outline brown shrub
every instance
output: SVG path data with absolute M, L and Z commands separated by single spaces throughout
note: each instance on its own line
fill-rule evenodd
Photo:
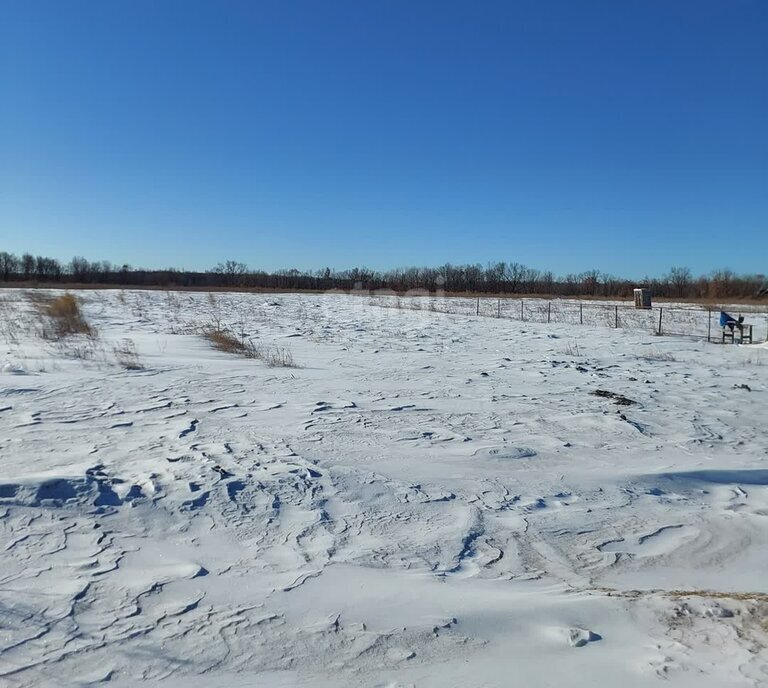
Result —
M 249 358 L 261 358 L 258 348 L 249 340 L 247 341 L 243 338 L 239 338 L 230 331 L 222 329 L 216 326 L 212 326 L 203 331 L 203 336 L 210 341 L 215 348 L 221 351 L 242 355 Z
M 243 356 L 249 358 L 262 360 L 270 367 L 280 367 L 295 368 L 299 367 L 294 361 L 292 353 L 289 349 L 280 347 L 269 348 L 256 344 L 251 340 L 244 337 L 239 337 L 230 331 L 219 328 L 216 324 L 203 330 L 203 335 L 218 350 Z
M 67 293 L 57 297 L 43 296 L 35 293 L 32 299 L 41 315 L 45 316 L 50 327 L 43 325 L 42 336 L 49 339 L 58 339 L 75 334 L 81 334 L 91 337 L 95 336 L 95 331 L 86 320 L 81 312 L 79 300 L 74 295 Z

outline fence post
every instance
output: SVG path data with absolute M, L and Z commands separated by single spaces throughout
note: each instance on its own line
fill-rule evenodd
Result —
M 524 321 L 524 299 L 522 299 L 520 300 L 521 306 L 521 321 Z
M 662 321 L 663 307 L 660 307 L 659 310 L 658 334 L 661 335 L 662 333 Z
M 501 318 L 501 300 L 499 297 L 497 305 L 497 318 Z
M 618 315 L 618 307 L 616 304 L 615 309 L 615 328 L 618 328 L 619 326 Z
M 551 302 L 548 302 L 548 310 L 547 323 L 550 323 L 551 319 Z
M 583 325 L 583 303 L 580 302 L 579 306 L 580 308 L 580 324 Z
M 710 308 L 708 308 L 708 334 L 707 341 L 711 343 L 711 328 L 712 312 Z
M 478 296 L 477 300 L 476 311 L 476 315 L 479 315 L 480 309 L 480 299 Z

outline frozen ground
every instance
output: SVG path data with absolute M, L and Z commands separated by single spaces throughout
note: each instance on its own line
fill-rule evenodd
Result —
M 105 291 L 80 294 L 99 339 L 56 344 L 35 338 L 31 308 L 20 291 L 4 293 L 0 387 L 0 686 L 160 685 L 173 687 L 318 686 L 654 686 L 768 686 L 768 393 L 768 348 L 718 345 L 629 331 L 378 308 L 365 299 L 336 296 L 281 296 Z M 299 368 L 268 368 L 263 362 L 213 350 L 195 331 L 213 319 L 269 347 L 289 347 Z M 130 337 L 144 369 L 128 370 L 117 364 L 114 349 L 130 350 Z
M 676 302 L 658 302 L 649 310 L 635 309 L 632 300 L 541 298 L 446 297 L 427 292 L 419 296 L 395 296 L 383 290 L 370 294 L 369 303 L 377 306 L 437 311 L 449 314 L 482 315 L 489 317 L 543 323 L 580 324 L 594 326 L 627 328 L 657 334 L 661 323 L 661 333 L 720 340 L 719 311 L 724 310 L 734 317 L 743 316 L 746 322 L 751 324 L 754 342 L 765 342 L 768 337 L 768 309 L 765 304 L 740 304 L 700 305 Z

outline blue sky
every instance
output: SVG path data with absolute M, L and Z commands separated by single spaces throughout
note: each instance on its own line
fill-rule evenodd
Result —
M 631 277 L 664 273 L 671 265 L 687 265 L 697 273 L 728 266 L 741 272 L 768 272 L 768 3 L 763 0 L 534 0 L 522 2 L 317 1 L 73 0 L 3 0 L 0 8 L 0 250 L 26 251 L 68 259 L 76 255 L 153 267 L 207 268 L 229 256 L 261 269 L 420 265 L 507 260 L 564 273 L 594 268 Z

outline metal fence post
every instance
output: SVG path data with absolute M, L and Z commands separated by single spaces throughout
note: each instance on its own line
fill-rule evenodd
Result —
M 708 332 L 707 341 L 711 343 L 711 329 L 712 313 L 711 309 L 708 308 Z
M 550 323 L 551 321 L 551 302 L 548 302 L 548 308 L 547 323 Z
M 497 318 L 501 318 L 501 300 L 499 297 L 497 305 Z
M 524 299 L 522 299 L 520 300 L 521 306 L 521 321 L 524 321 Z
M 580 302 L 579 306 L 580 314 L 580 324 L 584 325 L 583 324 L 583 303 Z
M 478 296 L 477 300 L 476 311 L 476 315 L 479 315 L 480 311 L 480 299 Z
M 618 305 L 616 305 L 615 308 L 615 328 L 618 328 L 619 326 L 618 315 Z
M 662 321 L 663 307 L 660 307 L 659 310 L 658 334 L 661 335 L 662 333 Z

